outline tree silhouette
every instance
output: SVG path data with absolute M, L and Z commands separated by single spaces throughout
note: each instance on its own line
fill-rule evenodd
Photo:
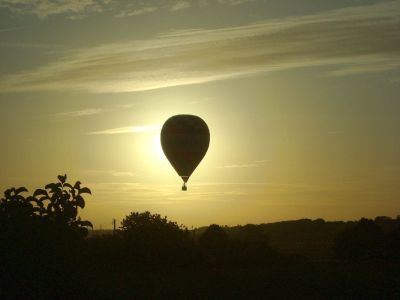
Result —
M 400 262 L 400 225 L 399 225 L 389 234 L 388 241 L 388 254 L 389 258 L 397 261 Z
M 21 221 L 34 216 L 36 211 L 38 211 L 38 207 L 34 208 L 34 202 L 32 205 L 32 201 L 36 200 L 31 197 L 26 198 L 20 194 L 28 191 L 24 186 L 19 188 L 13 188 L 7 189 L 4 193 L 4 197 L 0 201 L 0 220 L 4 222 L 11 221 Z
M 78 215 L 78 208 L 85 208 L 84 194 L 92 192 L 87 188 L 82 186 L 79 181 L 72 185 L 66 182 L 67 176 L 59 175 L 58 182 L 48 184 L 42 189 L 36 189 L 33 195 L 25 196 L 28 191 L 25 187 L 7 189 L 4 193 L 4 197 L 0 199 L 0 248 L 2 252 L 0 259 L 0 281 L 4 286 L 0 291 L 0 298 L 4 295 L 11 295 L 15 298 L 25 299 L 34 297 L 43 298 L 62 294 L 64 298 L 75 290 L 79 275 L 79 268 L 82 262 L 80 258 L 83 238 L 88 232 L 87 228 L 93 225 L 88 221 L 83 221 Z M 24 288 L 12 288 L 16 286 Z
M 85 208 L 85 201 L 82 195 L 86 193 L 91 194 L 90 188 L 85 187 L 81 187 L 81 182 L 77 181 L 73 186 L 66 182 L 67 175 L 62 176 L 58 176 L 59 182 L 47 184 L 44 189 L 38 189 L 34 192 L 33 197 L 39 208 L 39 213 L 41 216 L 58 223 L 66 225 L 79 234 L 83 236 L 87 235 L 87 227 L 93 227 L 90 221 L 83 221 L 78 215 L 78 208 Z M 49 201 L 46 206 L 46 201 Z
M 224 229 L 220 226 L 216 224 L 211 224 L 199 238 L 198 243 L 203 253 L 203 256 L 206 264 L 217 265 L 223 264 L 227 261 L 231 244 L 228 236 Z
M 272 260 L 270 259 L 276 256 L 275 251 L 271 248 L 269 244 L 269 240 L 267 234 L 263 231 L 261 227 L 252 224 L 248 224 L 244 226 L 240 226 L 233 240 L 234 244 L 234 252 L 235 262 L 246 265 L 261 265 Z
M 4 192 L 4 197 L 0 201 L 0 218 L 2 226 L 9 225 L 16 225 L 25 223 L 33 220 L 38 221 L 42 221 L 47 223 L 51 222 L 62 226 L 66 226 L 82 236 L 87 235 L 87 227 L 92 227 L 91 222 L 82 220 L 78 215 L 78 208 L 85 208 L 85 201 L 82 195 L 86 193 L 92 194 L 88 187 L 81 187 L 81 182 L 77 181 L 73 186 L 66 182 L 67 175 L 62 176 L 58 175 L 59 182 L 47 184 L 44 189 L 36 189 L 32 196 L 25 197 L 20 193 L 29 192 L 25 187 L 15 188 L 10 188 Z
M 148 264 L 152 265 L 163 264 L 179 264 L 179 261 L 184 261 L 188 253 L 188 249 L 190 245 L 189 231 L 182 225 L 178 225 L 176 222 L 170 221 L 166 217 L 162 217 L 158 214 L 152 214 L 148 211 L 141 213 L 137 212 L 133 212 L 122 220 L 119 232 L 125 244 L 130 257 L 131 262 L 138 264 Z
M 334 246 L 335 253 L 340 258 L 352 261 L 362 261 L 381 258 L 385 256 L 385 237 L 379 226 L 372 220 L 363 218 L 353 227 L 347 229 L 340 234 L 337 239 Z

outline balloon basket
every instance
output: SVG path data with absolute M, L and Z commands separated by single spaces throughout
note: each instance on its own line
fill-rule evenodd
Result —
M 182 187 L 182 191 L 187 191 L 187 187 L 185 183 L 184 183 Z

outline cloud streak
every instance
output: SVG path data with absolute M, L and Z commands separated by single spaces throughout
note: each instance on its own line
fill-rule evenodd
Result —
M 236 164 L 222 166 L 225 168 L 253 168 L 259 166 L 256 164 L 253 163 L 249 164 Z
M 158 10 L 158 7 L 154 6 L 148 6 L 146 7 L 134 8 L 130 10 L 124 11 L 121 12 L 116 15 L 116 17 L 124 17 L 137 16 L 152 13 Z
M 239 5 L 251 2 L 255 2 L 257 0 L 218 0 L 216 1 L 220 4 L 227 5 L 231 5 L 236 6 L 234 5 Z
M 61 49 L 65 47 L 61 45 L 50 44 L 36 43 L 27 43 L 7 42 L 0 42 L 0 47 L 16 48 L 33 49 L 41 49 L 39 50 L 46 49 L 52 49 L 56 50 L 57 49 Z
M 83 15 L 92 12 L 102 12 L 105 5 L 113 1 L 105 0 L 70 0 L 66 1 L 46 0 L 0 0 L 0 8 L 6 8 L 15 14 L 20 14 L 24 15 L 27 14 L 36 16 L 40 18 L 45 18 L 51 15 L 69 14 L 75 16 Z
M 23 91 L 80 90 L 97 93 L 111 93 L 141 91 L 181 85 L 196 84 L 218 80 L 252 75 L 262 72 L 310 66 L 328 66 L 337 68 L 330 75 L 339 76 L 397 69 L 400 65 L 400 0 L 370 5 L 340 9 L 307 16 L 283 18 L 245 26 L 206 30 L 191 30 L 171 32 L 152 39 L 104 45 L 65 53 L 60 59 L 38 68 L 0 78 L 0 91 Z
M 137 175 L 132 172 L 128 171 L 104 170 L 86 170 L 85 173 L 92 175 L 98 176 L 105 175 L 109 175 L 113 177 L 134 177 Z
M 236 168 L 252 168 L 265 166 L 265 164 L 271 162 L 271 160 L 261 159 L 263 160 L 256 160 L 252 162 L 237 164 L 233 164 L 225 165 L 221 168 L 235 169 Z
M 163 10 L 165 12 L 173 12 L 189 8 L 193 6 L 202 7 L 214 4 L 232 6 L 257 1 L 255 0 L 194 0 L 188 1 L 178 0 L 150 1 L 134 1 L 112 0 L 70 0 L 66 1 L 54 0 L 0 0 L 0 8 L 8 9 L 12 13 L 16 15 L 32 15 L 42 19 L 52 16 L 59 15 L 63 15 L 72 20 L 81 19 L 92 13 L 101 13 L 107 11 L 111 11 L 115 17 L 127 17 L 138 16 L 152 13 Z M 0 32 L 4 31 L 0 28 Z
M 91 108 L 87 109 L 73 111 L 65 112 L 53 114 L 53 116 L 60 117 L 79 117 L 95 115 L 102 113 L 105 110 L 98 108 Z
M 91 135 L 112 135 L 116 134 L 135 133 L 139 133 L 158 130 L 162 127 L 158 125 L 141 125 L 143 126 L 139 126 L 121 127 L 115 128 L 98 131 L 89 132 L 88 134 Z
M 177 2 L 171 6 L 170 10 L 172 11 L 176 11 L 188 8 L 191 6 L 190 2 L 186 1 L 179 1 Z

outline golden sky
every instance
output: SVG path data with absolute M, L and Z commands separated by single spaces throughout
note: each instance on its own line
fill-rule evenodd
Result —
M 120 220 L 132 211 L 150 210 L 189 226 L 199 226 L 214 223 L 231 225 L 303 218 L 324 218 L 328 220 L 344 220 L 385 215 L 394 217 L 400 213 L 400 1 L 256 0 L 130 1 L 106 0 L 0 0 L 0 186 L 2 190 L 12 186 L 27 186 L 31 191 L 55 180 L 57 175 L 67 173 L 71 181 L 80 180 L 93 191 L 81 216 L 92 221 L 96 228 L 109 228 L 113 218 Z M 181 181 L 162 153 L 159 142 L 160 128 L 174 114 L 194 114 L 204 119 L 210 128 L 211 140 L 208 153 L 190 179 L 187 192 L 180 191 Z

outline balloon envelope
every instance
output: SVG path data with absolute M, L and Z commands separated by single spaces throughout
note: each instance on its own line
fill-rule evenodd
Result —
M 164 124 L 161 131 L 161 145 L 164 153 L 171 164 L 181 178 L 183 179 L 184 183 L 182 190 L 186 190 L 185 184 L 205 155 L 208 149 L 210 140 L 210 133 L 207 125 L 200 117 L 192 115 L 175 115 L 168 119 Z

